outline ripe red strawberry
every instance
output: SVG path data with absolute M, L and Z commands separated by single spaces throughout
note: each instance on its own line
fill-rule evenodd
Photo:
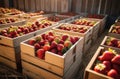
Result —
M 62 56 L 63 55 L 62 52 L 58 52 L 58 55 Z
M 115 69 L 111 69 L 107 74 L 109 76 L 116 79 L 118 75 L 118 73 Z
M 51 32 L 47 33 L 51 36 L 53 36 L 55 35 Z
M 35 40 L 33 39 L 32 39 L 27 42 L 31 45 L 34 45 L 35 44 Z
M 99 60 L 104 61 L 111 61 L 112 59 L 115 55 L 114 53 L 109 51 L 105 51 L 102 55 L 98 57 Z
M 63 35 L 62 38 L 63 41 L 67 40 L 68 36 L 69 35 Z
M 74 38 L 75 37 L 70 37 L 70 40 L 72 43 L 73 44 L 76 42 Z
M 104 64 L 100 63 L 98 64 L 96 64 L 94 68 L 94 71 L 102 74 L 106 74 L 105 70 L 106 66 Z
M 37 52 L 37 57 L 41 59 L 44 59 L 45 55 L 45 50 L 43 49 L 38 49 Z
M 111 62 L 116 64 L 120 65 L 120 55 L 116 55 L 112 60 Z
M 62 44 L 58 44 L 57 47 L 58 51 L 62 51 L 64 47 L 64 45 Z
M 60 39 L 59 44 L 64 44 L 64 42 L 65 41 L 61 40 Z
M 51 47 L 52 48 L 57 48 L 57 42 L 53 41 L 52 40 Z
M 48 36 L 47 38 L 49 42 L 52 42 L 54 40 L 54 36 Z
M 42 34 L 41 36 L 43 37 L 41 38 L 45 40 L 46 38 L 46 34 Z
M 74 37 L 76 43 L 79 39 L 79 37 Z
M 57 49 L 54 48 L 54 49 L 49 50 L 53 53 L 57 54 Z
M 41 48 L 39 47 L 41 47 L 39 43 L 35 43 L 34 46 L 36 51 L 37 50 Z
M 43 47 L 44 50 L 46 51 L 50 50 L 50 45 L 49 44 L 45 44 Z
M 112 67 L 112 65 L 110 61 L 105 61 L 101 62 L 106 66 L 106 70 L 105 68 L 106 74 Z
M 113 64 L 113 69 L 115 69 L 120 75 L 120 65 L 116 64 Z

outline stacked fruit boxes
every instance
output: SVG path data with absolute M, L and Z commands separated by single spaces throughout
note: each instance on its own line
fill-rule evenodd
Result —
M 67 34 L 67 37 L 66 34 L 58 32 L 54 32 L 53 30 L 49 31 L 48 31 L 35 37 L 29 39 L 21 43 L 21 54 L 22 60 L 23 72 L 26 73 L 28 73 L 25 71 L 28 71 L 37 75 L 41 75 L 43 78 L 47 78 L 48 79 L 49 77 L 61 79 L 61 78 L 66 77 L 66 79 L 71 75 L 67 74 L 72 72 L 69 71 L 72 71 L 71 66 L 73 69 L 74 65 L 77 69 L 79 67 L 76 65 L 76 61 L 78 64 L 78 61 L 79 61 L 79 64 L 81 60 L 82 52 L 78 51 L 80 48 L 81 50 L 82 51 L 83 42 L 83 38 L 81 37 L 76 37 L 77 41 L 75 43 L 75 40 L 73 41 L 74 38 L 73 37 L 71 34 Z M 46 44 L 42 46 L 36 51 L 36 48 L 37 50 L 35 43 L 34 45 L 30 45 L 30 41 L 32 41 L 36 39 L 40 39 L 39 43 L 41 43 L 41 42 L 46 40 L 47 41 L 45 38 L 47 38 L 49 42 L 50 45 L 47 45 L 47 48 L 46 45 Z M 55 47 L 54 49 L 53 42 L 53 41 L 50 40 L 54 40 L 55 43 L 56 40 L 56 43 L 59 42 L 59 44 L 57 44 L 57 50 L 56 48 L 56 44 L 54 43 Z M 68 45 L 67 50 L 66 49 L 66 47 L 64 47 L 61 51 L 61 47 L 65 46 L 64 45 L 62 44 Z M 42 50 L 45 50 L 44 55 L 38 53 L 42 53 Z M 68 41 L 66 43 L 66 44 L 62 40 L 70 40 Z M 71 40 L 73 44 L 71 47 L 70 39 Z M 75 56 L 79 54 L 76 53 L 78 52 L 80 53 L 79 56 Z M 51 37 L 56 37 L 52 39 L 51 38 Z M 80 60 L 77 60 L 77 59 L 81 59 Z M 61 40 L 59 40 L 59 39 L 63 39 Z M 35 69 L 33 70 L 32 70 L 30 69 Z M 33 41 L 32 43 L 34 43 Z M 69 46 L 69 50 L 68 48 Z M 36 69 L 38 70 L 34 70 Z M 75 34 L 74 35 L 75 37 Z M 67 43 L 68 42 L 70 43 Z
M 26 23 L 25 19 L 21 19 L 16 17 L 8 17 L 4 18 L 0 18 L 0 29 L 2 29 L 6 27 L 10 27 L 8 26 L 12 25 L 10 26 L 15 25 L 22 25 Z
M 77 25 L 65 23 L 64 23 L 62 24 L 61 24 L 54 28 L 52 29 L 55 30 L 57 32 L 67 33 L 70 34 L 74 34 L 80 36 L 84 38 L 83 41 L 84 39 L 83 47 L 83 51 L 80 52 L 86 52 L 89 48 L 91 44 L 92 31 L 93 31 L 92 27 L 90 27 L 82 25 Z M 80 50 L 81 50 L 81 49 L 80 48 Z
M 116 38 L 120 39 L 120 26 L 115 25 L 113 24 L 109 30 L 108 35 Z
M 108 47 L 102 47 L 100 46 L 97 50 L 93 57 L 86 68 L 85 72 L 84 79 L 111 79 L 116 78 L 114 79 L 119 79 L 119 75 L 118 77 L 119 74 L 116 72 L 120 72 L 119 71 L 120 66 L 119 66 L 117 62 L 116 64 L 116 57 L 119 56 L 120 56 L 119 53 L 120 51 L 120 50 L 118 50 Z M 110 56 L 110 54 L 114 57 L 111 58 L 109 58 L 111 57 L 107 55 L 109 54 Z M 116 55 L 115 54 L 116 51 L 116 54 L 118 54 L 118 55 Z M 115 68 L 117 68 L 118 66 L 118 69 Z
M 88 14 L 87 17 L 90 18 L 95 18 L 101 20 L 100 25 L 99 34 L 98 32 L 99 36 L 104 30 L 106 23 L 107 19 L 107 15 L 100 15 L 92 14 Z
M 108 47 L 118 50 L 120 50 L 120 39 L 114 38 L 116 37 L 105 36 L 105 37 L 102 42 L 101 45 L 101 46 Z
M 19 59 L 21 59 L 20 55 L 21 57 L 20 52 L 20 42 L 21 42 L 25 40 L 38 34 L 39 33 L 43 32 L 50 29 L 51 28 L 53 27 L 51 26 L 55 24 L 52 22 L 42 20 L 40 21 L 36 21 L 32 23 L 28 24 L 30 23 L 28 23 L 22 26 L 14 26 L 7 28 L 1 30 L 0 35 L 0 58 L 1 58 L 0 62 L 1 62 L 16 70 L 20 69 L 22 68 L 19 68 L 21 60 Z

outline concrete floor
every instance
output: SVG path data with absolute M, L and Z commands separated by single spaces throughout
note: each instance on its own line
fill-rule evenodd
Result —
M 82 60 L 80 68 L 79 68 L 78 72 L 75 77 L 77 77 L 74 79 L 83 79 L 84 71 L 89 62 L 96 51 L 103 39 L 106 34 L 107 36 L 108 30 L 107 30 L 100 35 L 102 36 L 99 36 L 97 40 L 91 47 L 88 51 L 88 52 L 84 54 Z M 29 79 L 25 76 L 21 75 L 21 74 L 14 71 L 8 68 L 1 64 L 0 65 L 0 79 Z

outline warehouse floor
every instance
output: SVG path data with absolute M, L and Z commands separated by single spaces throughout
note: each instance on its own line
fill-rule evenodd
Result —
M 94 43 L 88 51 L 88 52 L 84 54 L 82 60 L 81 65 L 78 72 L 75 77 L 77 77 L 73 79 L 83 79 L 83 74 L 85 73 L 83 73 L 85 69 L 85 68 L 91 59 L 97 49 L 102 41 L 105 35 L 107 35 L 108 31 L 109 30 L 104 30 L 106 31 L 102 33 L 101 36 L 99 36 L 95 43 Z M 0 79 L 29 79 L 27 77 L 15 71 L 14 71 L 11 69 L 7 67 L 0 63 Z

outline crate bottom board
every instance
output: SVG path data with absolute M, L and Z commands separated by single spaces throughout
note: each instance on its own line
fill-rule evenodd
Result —
M 39 68 L 32 65 L 26 62 L 22 61 L 23 64 L 24 62 L 23 69 L 23 73 L 28 76 L 34 79 L 50 79 L 48 78 L 55 79 L 73 79 L 74 78 L 76 74 L 79 69 L 81 62 L 79 61 L 82 61 L 80 57 L 82 56 L 78 56 L 76 60 L 64 75 L 65 76 L 59 76 L 56 74 L 50 72 L 42 68 Z M 31 75 L 32 74 L 34 75 Z
M 46 62 L 44 60 L 42 60 L 36 57 L 34 57 L 24 53 L 21 53 L 22 56 L 22 61 L 24 61 L 38 67 L 43 68 L 51 72 L 54 73 L 58 74 L 58 75 L 63 76 L 64 73 L 66 73 L 72 64 L 75 62 L 75 59 L 76 59 L 76 55 L 75 55 L 72 57 L 69 60 L 68 62 L 66 62 L 65 68 L 62 68 L 55 65 Z M 82 56 L 82 55 L 79 55 Z M 83 54 L 81 53 L 81 54 Z
M 0 62 L 4 64 L 13 69 L 17 70 L 17 64 L 15 62 L 8 59 L 2 56 L 0 56 Z

